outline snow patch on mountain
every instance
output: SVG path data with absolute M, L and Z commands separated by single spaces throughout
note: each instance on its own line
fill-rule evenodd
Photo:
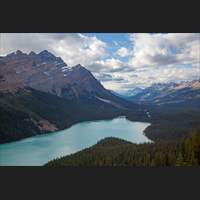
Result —
M 101 98 L 97 96 L 96 97 L 97 99 L 101 101 L 112 105 L 116 107 L 122 109 L 126 109 L 124 107 L 117 103 L 107 99 Z

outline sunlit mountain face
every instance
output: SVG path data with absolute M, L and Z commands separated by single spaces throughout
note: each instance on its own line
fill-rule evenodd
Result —
M 101 83 L 93 76 L 91 72 L 81 65 L 79 64 L 71 67 L 66 64 L 60 57 L 57 57 L 48 51 L 44 50 L 38 54 L 32 51 L 28 54 L 24 53 L 18 49 L 17 51 L 9 54 L 1 58 L 0 69 L 1 78 L 0 87 L 0 91 L 5 92 L 17 92 L 19 89 L 30 88 L 61 97 L 65 98 L 69 100 L 78 101 L 91 101 L 106 102 L 113 106 L 118 107 L 123 107 L 123 100 L 112 94 L 109 90 L 105 89 Z
M 200 70 L 199 63 L 199 57 L 200 53 L 199 46 L 200 33 L 171 33 L 167 34 L 129 33 L 81 33 L 23 33 L 1 33 L 1 47 L 0 56 L 4 56 L 13 52 L 19 50 L 33 57 L 46 49 L 49 52 L 58 58 L 53 65 L 65 63 L 68 65 L 63 67 L 63 71 L 74 66 L 79 64 L 83 66 L 93 74 L 96 79 L 100 81 L 103 86 L 108 89 L 117 92 L 130 95 L 132 90 L 133 93 L 137 92 L 136 89 L 148 87 L 156 83 L 165 83 L 187 81 L 199 79 Z M 44 51 L 40 56 L 44 58 L 46 53 Z M 54 58 L 50 56 L 48 62 Z M 54 72 L 60 74 L 60 72 Z

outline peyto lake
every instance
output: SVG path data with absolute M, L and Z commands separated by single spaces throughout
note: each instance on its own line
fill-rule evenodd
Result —
M 132 122 L 128 120 L 124 117 L 121 117 L 110 120 L 104 120 L 84 122 L 78 123 L 67 129 L 53 133 L 45 134 L 32 137 L 13 142 L 0 145 L 0 166 L 25 166 L 42 165 L 55 158 L 73 153 L 93 145 L 98 141 L 106 137 L 110 137 L 111 136 L 116 137 L 137 143 L 141 143 L 150 142 L 150 141 L 143 133 L 145 128 L 150 125 L 149 123 L 139 122 Z

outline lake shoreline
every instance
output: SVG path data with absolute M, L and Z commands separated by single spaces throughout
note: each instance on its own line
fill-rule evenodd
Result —
M 18 139 L 13 139 L 7 142 L 0 142 L 0 146 L 2 144 L 8 144 L 10 143 L 19 141 L 33 137 L 45 135 L 54 133 L 62 131 L 68 129 L 77 124 L 80 123 L 96 121 L 105 120 L 111 120 L 116 118 L 117 117 L 113 117 L 109 118 L 100 118 L 95 120 L 91 119 L 91 120 L 89 119 L 76 121 L 72 122 L 69 124 L 64 127 L 66 128 L 61 128 L 54 132 L 55 131 L 47 132 L 39 132 L 38 134 L 25 137 L 22 137 Z M 120 114 L 119 117 L 121 116 Z
M 150 141 L 144 134 L 144 129 L 150 125 L 149 123 L 139 122 L 135 122 L 131 121 L 124 116 L 118 116 L 117 118 L 105 120 L 86 121 L 78 123 L 73 125 L 69 128 L 49 134 L 38 135 L 13 142 L 0 145 L 0 155 L 1 153 L 0 165 L 9 165 L 13 166 L 18 165 L 42 165 L 51 160 L 59 157 L 75 153 L 79 151 L 89 147 L 93 145 L 100 140 L 104 138 L 110 137 L 114 137 L 132 142 L 137 144 L 145 143 Z
M 41 136 L 49 134 L 55 133 L 66 130 L 70 128 L 79 123 L 89 122 L 93 122 L 105 120 L 112 120 L 116 118 L 123 118 L 123 117 L 132 122 L 139 122 L 150 123 L 149 127 L 150 126 L 152 125 L 150 121 L 146 120 L 140 120 L 140 119 L 132 121 L 133 120 L 129 119 L 126 115 L 119 115 L 117 116 L 105 118 L 107 117 L 105 117 L 97 119 L 91 119 L 91 120 L 89 119 L 76 121 L 74 122 L 70 122 L 72 123 L 66 126 L 66 127 L 62 129 L 58 129 L 58 130 L 54 132 L 55 131 L 47 132 L 42 132 L 35 135 L 24 137 L 18 139 L 14 139 L 10 141 L 6 142 L 0 142 L 0 146 L 2 144 L 8 144 L 19 141 L 30 138 L 38 136 Z M 145 136 L 149 138 L 150 139 L 148 136 L 148 135 L 145 134 L 145 129 L 144 132 Z

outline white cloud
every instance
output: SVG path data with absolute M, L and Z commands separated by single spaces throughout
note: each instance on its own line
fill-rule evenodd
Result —
M 45 49 L 48 50 L 58 56 L 62 57 L 68 65 L 74 65 L 79 63 L 83 65 L 87 65 L 104 56 L 106 52 L 106 43 L 100 40 L 95 37 L 88 37 L 82 34 L 70 33 L 12 33 L 2 33 L 1 36 L 2 43 L 1 46 L 1 50 L 0 55 L 4 55 L 19 49 L 23 51 L 28 53 L 31 51 L 39 52 Z
M 123 47 L 121 47 L 121 48 L 117 50 L 116 54 L 120 56 L 121 57 L 127 57 L 129 54 L 129 52 L 127 48 Z
M 121 83 L 125 83 L 128 81 L 126 80 L 121 76 L 116 74 L 111 74 L 113 75 L 106 73 L 94 73 L 95 77 L 99 80 L 103 82 L 114 82 Z
M 103 84 L 106 88 L 119 90 L 136 86 L 147 86 L 156 82 L 164 82 L 196 79 L 200 74 L 200 34 L 196 33 L 180 33 L 158 34 L 150 34 L 144 33 L 130 34 L 129 40 L 124 43 L 117 41 L 112 41 L 118 49 L 112 57 L 113 53 L 108 51 L 108 43 L 106 43 L 96 37 L 91 37 L 81 34 L 67 34 L 63 33 L 59 34 L 26 33 L 16 34 L 5 34 L 1 33 L 1 50 L 0 55 L 4 55 L 17 50 L 18 49 L 28 53 L 31 51 L 39 52 L 46 49 L 58 56 L 62 57 L 67 64 L 71 66 L 80 63 L 90 70 Z M 128 62 L 123 62 L 120 58 L 128 57 Z M 127 42 L 131 43 L 127 50 Z
M 118 85 L 110 83 L 106 83 L 107 88 L 113 87 L 118 90 L 123 89 L 130 88 L 136 86 L 148 86 L 156 82 L 163 82 L 180 81 L 196 79 L 200 76 L 200 34 L 184 33 L 173 33 L 168 34 L 130 34 L 130 42 L 132 42 L 132 50 L 129 57 L 129 63 L 120 63 L 121 68 L 120 68 L 112 73 L 120 75 L 128 82 L 118 83 Z M 128 67 L 127 71 L 122 70 L 124 66 Z
M 152 84 L 153 83 L 158 82 L 165 83 L 163 82 L 181 81 L 194 79 L 198 78 L 198 73 L 199 75 L 200 71 L 198 67 L 193 67 L 191 71 L 191 67 L 183 66 L 179 67 L 177 67 L 168 66 L 164 68 L 162 67 L 150 68 L 146 68 L 143 70 L 136 70 L 133 75 L 135 74 L 134 78 L 130 80 L 129 79 L 129 83 L 133 83 L 141 85 L 145 85 L 147 86 Z M 131 78 L 131 73 L 130 76 Z
M 115 46 L 119 46 L 119 43 L 117 41 L 113 41 L 113 42 Z
M 200 34 L 190 33 L 180 33 L 158 34 L 148 34 L 130 34 L 130 42 L 132 42 L 132 50 L 129 57 L 129 63 L 126 65 L 129 66 L 129 73 L 123 73 L 122 76 L 126 76 L 127 83 L 120 85 L 121 89 L 125 88 L 129 88 L 134 86 L 147 86 L 153 83 L 158 82 L 165 82 L 186 80 L 197 79 L 200 75 Z
M 134 68 L 143 67 L 152 67 L 163 66 L 180 63 L 185 64 L 194 64 L 198 62 L 199 50 L 198 51 L 199 45 L 199 34 L 193 33 L 180 33 L 158 34 L 150 34 L 144 33 L 146 34 L 131 34 L 130 39 L 133 43 L 132 55 L 130 58 L 130 63 Z
M 124 64 L 121 60 L 113 58 L 107 58 L 109 59 L 101 60 L 97 60 L 90 65 L 87 66 L 87 68 L 93 72 L 111 72 L 109 73 L 119 72 L 123 73 L 123 71 L 125 71 L 129 69 L 129 67 L 125 62 Z

